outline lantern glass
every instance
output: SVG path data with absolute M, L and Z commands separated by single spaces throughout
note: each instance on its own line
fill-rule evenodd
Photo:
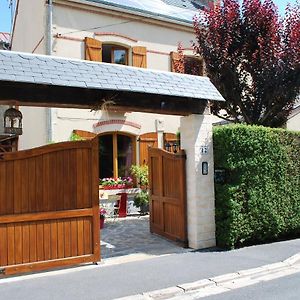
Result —
M 15 108 L 10 107 L 10 108 L 5 111 L 4 116 L 4 132 L 8 134 L 22 135 L 22 113 L 18 110 Z
M 171 145 L 168 141 L 165 145 L 165 147 L 166 151 L 170 152 L 171 150 Z
M 173 150 L 173 153 L 177 153 L 178 151 L 178 146 L 176 142 L 174 142 L 172 146 Z

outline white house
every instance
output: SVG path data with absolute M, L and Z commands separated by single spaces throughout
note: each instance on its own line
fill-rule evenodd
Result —
M 55 0 L 51 1 L 33 0 L 18 0 L 14 29 L 12 36 L 12 50 L 63 57 L 84 59 L 108 63 L 113 63 L 172 72 L 176 58 L 176 52 L 179 41 L 184 46 L 187 62 L 193 59 L 199 63 L 199 75 L 202 75 L 202 63 L 200 58 L 192 58 L 191 41 L 194 37 L 192 19 L 197 11 L 207 5 L 209 1 L 154 0 L 150 1 L 144 0 L 139 1 L 101 0 Z M 113 99 L 107 99 L 106 104 L 100 103 L 96 109 L 103 108 L 97 112 L 81 109 L 49 108 L 36 108 L 22 107 L 24 132 L 19 141 L 19 149 L 26 149 L 52 142 L 68 140 L 75 129 L 78 135 L 89 136 L 93 134 L 102 134 L 104 144 L 108 146 L 105 150 L 107 161 L 118 161 L 118 165 L 110 163 L 110 167 L 103 171 L 103 176 L 125 176 L 121 155 L 132 158 L 129 160 L 133 163 L 146 161 L 147 153 L 147 145 L 154 145 L 162 148 L 166 142 L 176 143 L 176 134 L 179 130 L 180 117 L 167 115 L 103 110 L 108 103 L 113 103 Z M 118 86 L 118 82 L 111 82 L 113 88 Z

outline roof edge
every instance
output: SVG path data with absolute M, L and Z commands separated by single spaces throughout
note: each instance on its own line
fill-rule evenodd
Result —
M 102 3 L 86 0 L 61 0 L 63 2 L 71 2 L 85 5 L 97 7 L 102 8 L 108 10 L 113 10 L 113 11 L 126 13 L 130 15 L 140 16 L 149 18 L 160 21 L 177 25 L 186 26 L 184 27 L 192 28 L 193 26 L 193 21 L 191 20 L 190 22 L 176 17 L 172 18 L 162 14 L 157 14 L 145 11 L 146 10 L 136 9 L 134 10 L 122 5 L 114 4 L 108 4 Z M 60 0 L 53 2 L 59 4 Z M 197 13 L 199 12 L 195 12 L 195 16 Z

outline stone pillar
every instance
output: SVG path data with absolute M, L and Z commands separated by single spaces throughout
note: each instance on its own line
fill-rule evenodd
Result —
M 211 247 L 216 245 L 215 234 L 215 208 L 214 185 L 214 170 L 212 134 L 212 119 L 211 115 L 191 115 L 186 117 L 181 117 L 180 133 L 181 131 L 181 148 L 185 150 L 187 156 L 186 165 L 187 187 L 187 215 L 189 247 L 196 249 Z M 202 162 L 208 162 L 208 175 L 202 175 Z

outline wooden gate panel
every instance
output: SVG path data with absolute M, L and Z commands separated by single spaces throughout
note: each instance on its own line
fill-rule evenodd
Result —
M 5 153 L 0 161 L 0 269 L 5 274 L 18 273 L 86 262 L 95 262 L 100 260 L 99 221 L 98 176 L 98 143 L 96 139 L 88 141 L 61 143 L 24 151 L 9 153 Z
M 173 154 L 161 149 L 149 148 L 149 159 L 150 203 L 150 231 L 171 239 L 187 247 L 187 229 L 186 198 L 185 155 L 184 151 L 180 151 L 178 154 Z

